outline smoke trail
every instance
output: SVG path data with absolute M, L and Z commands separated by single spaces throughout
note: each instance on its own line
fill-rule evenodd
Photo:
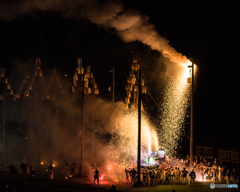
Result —
M 108 0 L 101 3 L 96 0 L 27 0 L 23 1 L 4 1 L 0 3 L 1 10 L 0 13 L 0 19 L 6 20 L 10 20 L 15 19 L 26 14 L 31 14 L 38 11 L 51 11 L 60 12 L 64 18 L 77 19 L 84 18 L 88 19 L 92 22 L 105 28 L 114 28 L 119 37 L 125 42 L 139 41 L 151 47 L 151 49 L 160 51 L 165 57 L 169 58 L 172 62 L 177 63 L 185 63 L 190 61 L 186 57 L 179 53 L 172 47 L 168 43 L 167 39 L 159 35 L 153 24 L 148 23 L 149 17 L 143 14 L 137 10 L 129 9 L 125 10 L 123 4 L 119 1 L 112 1 Z

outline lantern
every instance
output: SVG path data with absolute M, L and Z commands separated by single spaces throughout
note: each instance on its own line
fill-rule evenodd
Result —
M 87 88 L 88 88 L 88 81 L 84 81 L 84 87 Z
M 26 90 L 25 92 L 25 96 L 28 97 L 29 95 L 29 91 Z
M 11 89 L 11 85 L 9 84 L 7 84 L 7 89 Z
M 142 94 L 146 94 L 147 92 L 146 86 L 142 86 Z
M 136 68 L 134 63 L 132 64 L 131 65 L 131 69 L 135 71 L 136 71 Z
M 13 94 L 13 89 L 11 89 L 9 95 L 13 95 L 14 93 Z
M 95 94 L 98 95 L 99 95 L 99 89 L 95 89 Z
M 137 92 L 138 90 L 138 85 L 134 85 L 134 92 Z
M 73 80 L 73 86 L 76 86 L 76 82 L 77 81 Z
M 90 72 L 91 67 L 89 66 L 87 66 L 87 73 L 91 73 Z
M 2 67 L 1 70 L 1 78 L 5 78 L 5 68 Z
M 81 70 L 80 66 L 76 68 L 75 69 L 75 73 L 80 74 L 81 74 L 80 68 Z
M 130 98 L 128 97 L 125 98 L 125 103 L 128 104 L 130 103 Z
M 39 76 L 42 77 L 42 70 L 39 70 Z
M 80 72 L 82 72 L 79 74 L 84 74 L 84 68 L 81 68 Z
M 71 92 L 74 93 L 75 93 L 75 87 L 73 86 L 71 86 Z

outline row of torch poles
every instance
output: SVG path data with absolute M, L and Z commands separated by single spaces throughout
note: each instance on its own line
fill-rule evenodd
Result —
M 87 65 L 87 70 L 85 74 L 82 65 L 82 59 L 78 57 L 77 62 L 77 67 L 73 76 L 72 86 L 70 86 L 70 91 L 72 94 L 74 99 L 80 99 L 81 103 L 81 133 L 82 131 L 81 138 L 81 168 L 83 171 L 83 164 L 84 160 L 83 156 L 84 146 L 84 99 L 90 99 L 94 100 L 94 96 L 99 94 L 99 90 L 95 82 L 95 78 L 93 77 L 93 73 L 91 73 L 91 67 Z M 1 68 L 0 74 L 1 80 L 0 84 L 1 86 L 1 91 L 0 98 L 3 102 L 3 115 L 2 138 L 2 159 L 3 161 L 6 153 L 6 132 L 5 128 L 6 114 L 6 96 L 13 96 L 13 100 L 19 99 L 22 95 L 29 98 L 35 95 L 30 93 L 33 92 L 34 87 L 35 77 L 42 78 L 43 74 L 41 68 L 41 62 L 40 58 L 36 59 L 35 69 L 32 77 L 28 71 L 25 75 L 22 86 L 20 89 L 19 93 L 14 94 L 13 90 L 8 82 L 8 80 L 5 76 L 5 68 Z M 94 137 L 95 133 L 94 126 L 94 108 L 92 111 L 93 124 L 92 125 L 92 136 Z M 41 100 L 49 100 L 51 99 L 49 94 L 44 94 Z M 41 126 L 39 126 L 39 144 L 41 139 Z M 52 73 L 56 75 L 56 70 L 54 69 Z M 39 161 L 41 162 L 41 154 L 39 154 Z M 55 76 L 57 77 L 57 82 L 59 82 L 59 77 Z M 63 90 L 60 94 L 64 94 Z M 41 151 L 39 146 L 39 153 Z M 94 155 L 94 150 L 93 153 Z

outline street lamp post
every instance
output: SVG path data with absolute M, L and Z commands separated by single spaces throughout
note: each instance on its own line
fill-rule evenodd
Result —
M 192 77 L 191 86 L 192 84 L 191 91 L 191 108 L 190 123 L 190 167 L 193 167 L 193 112 L 194 108 L 193 107 L 194 97 L 193 92 L 194 94 L 194 65 L 192 57 L 190 60 L 191 60 L 192 64 L 191 66 L 188 66 L 188 68 L 192 68 Z

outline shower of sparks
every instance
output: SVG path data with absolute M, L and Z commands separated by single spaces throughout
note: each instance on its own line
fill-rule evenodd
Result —
M 112 173 L 108 174 L 111 178 L 109 179 L 116 181 L 123 180 L 125 176 L 123 171 L 125 167 L 129 166 L 130 167 L 135 167 L 136 165 L 137 156 L 138 134 L 138 118 L 137 114 L 124 114 L 117 119 L 116 123 L 113 137 L 111 142 L 109 146 L 110 150 L 109 151 L 108 157 L 112 157 L 108 161 L 104 171 Z M 150 151 L 154 151 L 154 152 L 158 150 L 158 141 L 156 129 L 149 121 L 144 115 L 142 115 L 141 130 L 141 150 L 142 148 L 141 157 L 145 158 L 149 156 Z
M 161 105 L 162 109 L 160 120 L 160 129 L 159 142 L 161 146 L 165 146 L 168 156 L 172 156 L 176 155 L 176 149 L 178 148 L 178 144 L 180 137 L 180 135 L 184 132 L 183 128 L 183 124 L 186 116 L 187 109 L 189 105 L 190 89 L 190 84 L 192 83 L 187 83 L 187 78 L 191 76 L 189 76 L 189 68 L 186 67 L 192 63 L 188 62 L 185 64 L 174 64 L 169 67 L 169 72 L 166 86 L 164 92 L 164 96 L 163 101 Z

